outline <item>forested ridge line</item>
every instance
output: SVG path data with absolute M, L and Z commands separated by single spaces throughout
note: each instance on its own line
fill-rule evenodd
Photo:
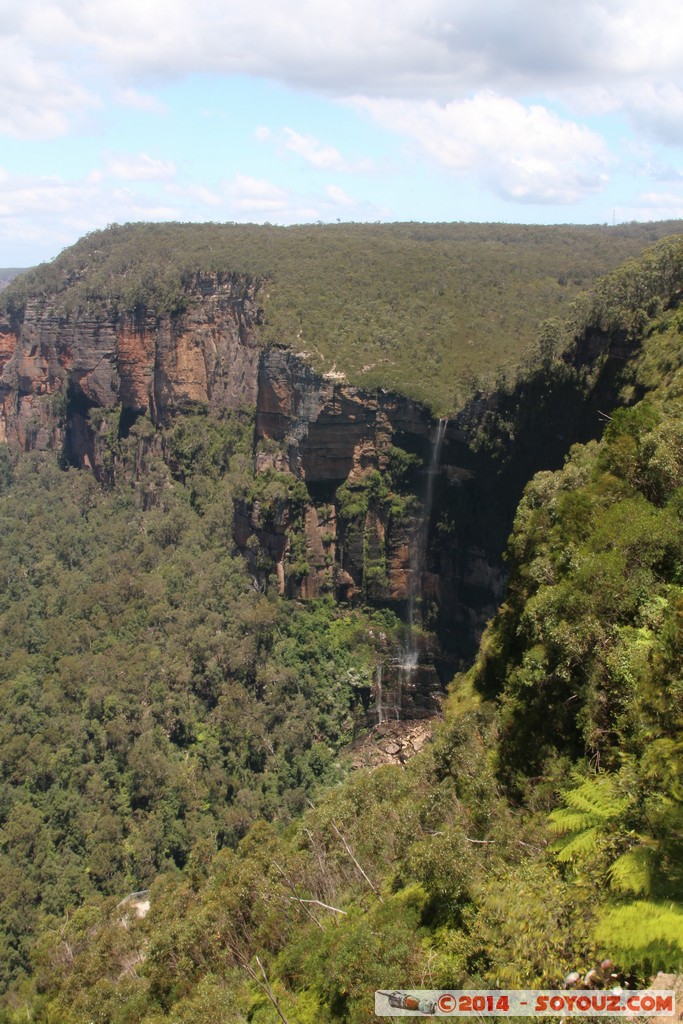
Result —
M 496 224 L 347 224 L 281 228 L 255 225 L 129 224 L 91 233 L 50 261 L 23 274 L 3 294 L 0 306 L 11 319 L 21 318 L 27 302 L 44 303 L 59 317 L 177 313 L 187 308 L 193 286 L 202 275 L 241 275 L 258 286 L 258 299 L 264 309 L 263 344 L 282 344 L 304 352 L 317 371 L 338 370 L 359 386 L 388 388 L 425 402 L 438 414 L 453 412 L 467 400 L 474 380 L 489 386 L 506 373 L 514 376 L 544 319 L 571 317 L 572 302 L 589 291 L 601 276 L 665 235 L 681 231 L 681 221 L 612 226 L 545 226 Z

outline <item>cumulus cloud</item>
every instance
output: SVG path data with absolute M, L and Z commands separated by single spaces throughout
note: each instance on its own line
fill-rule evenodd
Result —
M 344 162 L 340 153 L 335 147 L 326 146 L 310 135 L 303 135 L 289 128 L 284 128 L 285 147 L 303 158 L 317 169 L 339 169 L 343 167 Z
M 270 222 L 284 225 L 333 220 L 343 218 L 377 220 L 387 217 L 388 212 L 385 208 L 353 198 L 336 185 L 327 185 L 319 192 L 305 194 L 281 187 L 274 182 L 238 174 L 224 185 L 226 219 L 240 221 Z
M 226 192 L 234 208 L 242 213 L 247 213 L 259 216 L 281 213 L 287 208 L 288 200 L 286 191 L 273 183 L 262 179 L 258 179 L 245 175 L 237 175 L 226 187 Z
M 314 194 L 304 194 L 283 188 L 272 181 L 238 174 L 219 187 L 209 188 L 196 181 L 170 181 L 150 192 L 144 180 L 116 179 L 94 167 L 78 179 L 13 175 L 0 166 L 0 244 L 11 257 L 6 264 L 20 266 L 35 262 L 37 250 L 47 259 L 86 232 L 112 222 L 163 220 L 199 221 L 216 220 L 292 224 L 345 217 L 376 220 L 387 216 L 387 211 L 355 200 L 333 184 Z
M 294 11 L 290 0 L 253 0 L 248 4 L 222 4 L 212 0 L 102 0 L 96 4 L 73 0 L 23 0 L 21 5 L 0 0 L 4 34 L 23 41 L 37 67 L 43 58 L 62 59 L 62 72 L 68 77 L 75 67 L 106 67 L 125 86 L 201 72 L 257 75 L 343 97 L 352 94 L 409 99 L 433 98 L 444 102 L 484 87 L 519 96 L 550 88 L 565 89 L 608 81 L 617 89 L 634 77 L 677 82 L 683 62 L 683 8 L 677 0 L 600 0 L 487 0 L 395 0 L 388 15 L 384 0 L 348 0 L 340 5 L 321 0 L 299 0 Z
M 371 159 L 350 160 L 344 157 L 336 147 L 322 142 L 311 134 L 303 134 L 289 127 L 285 127 L 277 133 L 267 126 L 258 126 L 253 133 L 260 142 L 270 142 L 300 157 L 311 167 L 318 171 L 353 172 L 372 172 L 376 167 Z
M 683 219 L 683 187 L 680 188 L 663 191 L 644 191 L 636 195 L 628 205 L 617 209 L 618 220 L 625 221 L 639 220 L 646 221 L 668 219 Z
M 167 108 L 165 104 L 155 96 L 149 93 L 142 92 L 132 88 L 124 88 L 119 90 L 118 94 L 118 98 L 122 105 L 132 108 L 140 110 L 147 113 L 159 115 L 167 113 Z
M 541 105 L 525 106 L 515 100 L 487 91 L 467 100 L 441 105 L 434 102 L 411 102 L 358 99 L 357 104 L 369 112 L 382 126 L 414 139 L 425 153 L 444 167 L 457 171 L 476 170 L 500 196 L 519 202 L 548 203 L 571 203 L 603 187 L 607 181 L 608 154 L 603 139 L 588 129 L 561 117 Z
M 51 256 L 86 232 L 113 221 L 147 220 L 157 217 L 178 219 L 183 206 L 166 205 L 162 211 L 157 199 L 148 197 L 133 188 L 109 189 L 104 176 L 95 169 L 80 178 L 70 180 L 56 177 L 23 176 L 0 173 L 0 243 L 13 253 L 16 265 L 34 263 L 36 251 L 44 253 L 44 258 Z M 23 250 L 28 256 L 22 259 Z
M 20 138 L 52 138 L 65 133 L 76 116 L 98 106 L 98 100 L 94 94 L 71 79 L 66 71 L 55 61 L 38 59 L 18 37 L 0 37 L 0 133 Z
M 654 67 L 678 73 L 683 52 L 683 13 L 677 0 L 558 0 L 551 4 L 544 0 L 487 0 L 396 0 L 388 17 L 384 0 L 348 0 L 343 4 L 329 4 L 322 0 L 300 0 L 294 13 L 289 0 L 253 0 L 249 5 L 222 5 L 210 0 L 101 0 L 95 5 L 83 5 L 77 0 L 61 0 L 76 28 L 112 66 L 132 74 L 173 74 L 204 70 L 265 75 L 299 85 L 315 86 L 343 94 L 359 90 L 373 94 L 416 96 L 425 89 L 443 94 L 475 87 L 571 80 L 591 72 L 594 76 L 650 73 Z M 39 0 L 27 0 L 32 8 Z
M 342 189 L 335 185 L 329 185 L 326 189 L 326 194 L 333 203 L 342 207 L 355 206 L 357 201 L 350 196 Z
M 170 179 L 174 177 L 176 169 L 172 162 L 153 158 L 143 153 L 133 156 L 120 156 L 110 158 L 107 165 L 107 172 L 113 177 L 131 181 L 161 181 Z
M 133 187 L 109 187 L 105 177 L 95 169 L 82 178 L 67 179 L 54 176 L 46 177 L 10 175 L 5 172 L 0 178 L 0 216 L 6 224 L 8 218 L 13 221 L 29 213 L 37 215 L 50 225 L 56 215 L 67 223 L 79 225 L 79 232 L 121 218 L 131 220 L 136 210 L 153 220 L 151 211 L 158 206 L 158 200 L 147 196 Z M 164 216 L 178 216 L 181 208 L 166 206 Z
M 625 109 L 640 132 L 654 141 L 668 145 L 683 145 L 683 90 L 674 83 L 659 84 L 651 83 L 642 83 L 635 89 L 626 90 L 623 102 Z
M 0 133 L 21 138 L 52 138 L 96 123 L 93 117 L 106 97 L 155 117 L 167 111 L 154 90 L 190 75 L 257 76 L 357 104 L 389 132 L 408 140 L 413 152 L 458 175 L 472 174 L 502 198 L 522 203 L 574 203 L 604 187 L 613 167 L 604 141 L 579 122 L 579 115 L 623 112 L 642 140 L 668 146 L 683 145 L 683 4 L 675 0 L 486 0 L 396 0 L 389 9 L 383 0 L 298 0 L 253 0 L 247 5 L 213 0 L 0 0 Z M 0 181 L 0 200 L 18 208 L 28 210 L 33 195 L 38 222 L 50 223 L 50 203 L 81 230 L 116 219 L 172 215 L 181 219 L 267 219 L 281 223 L 349 216 L 376 220 L 391 212 L 363 206 L 335 184 L 345 173 L 371 170 L 369 162 L 353 162 L 333 135 L 317 137 L 288 113 L 290 128 L 258 126 L 253 137 L 275 148 L 301 183 L 313 169 L 311 194 L 301 194 L 249 174 L 247 165 L 230 162 L 245 172 L 226 183 L 182 181 L 174 163 L 145 154 L 114 155 L 76 184 L 35 179 L 21 186 Z M 677 169 L 672 167 L 640 202 L 643 209 L 678 209 L 678 200 L 663 181 L 677 185 Z M 155 182 L 162 198 L 154 207 L 145 195 Z

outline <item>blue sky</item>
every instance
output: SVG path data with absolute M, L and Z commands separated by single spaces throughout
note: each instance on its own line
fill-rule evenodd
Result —
M 23 266 L 51 258 L 88 230 L 130 220 L 252 221 L 277 223 L 414 220 L 607 223 L 683 216 L 683 6 L 676 0 L 396 0 L 392 6 L 378 0 L 250 0 L 21 0 L 0 0 L 0 266 Z

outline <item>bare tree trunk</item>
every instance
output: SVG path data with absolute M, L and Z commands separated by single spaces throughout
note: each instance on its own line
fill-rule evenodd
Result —
M 333 820 L 331 823 L 334 830 L 341 840 L 344 846 L 346 851 L 360 873 L 377 897 L 380 903 L 383 903 L 382 898 L 375 886 L 365 872 L 353 853 L 345 838 L 340 831 Z
M 276 868 L 293 894 L 292 898 L 300 904 L 307 915 L 321 930 L 325 930 L 319 919 L 309 910 L 306 904 L 311 903 L 316 903 L 319 901 L 305 900 L 300 898 L 297 893 L 294 885 L 279 864 L 273 861 L 273 864 Z
M 254 982 L 263 990 L 275 1009 L 284 1024 L 289 1024 L 288 1020 L 284 1014 L 280 1006 L 273 990 L 270 984 L 265 970 L 258 956 L 255 958 L 261 972 L 262 980 L 252 966 L 247 957 L 237 946 L 226 940 L 226 945 L 237 963 Z

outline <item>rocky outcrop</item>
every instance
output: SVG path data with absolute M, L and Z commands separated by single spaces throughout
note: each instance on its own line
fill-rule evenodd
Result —
M 5 366 L 13 356 L 17 343 L 17 337 L 10 327 L 6 326 L 4 329 L 0 326 L 0 376 L 4 370 Z
M 407 433 L 427 438 L 432 419 L 426 409 L 413 401 L 381 389 L 371 392 L 349 385 L 339 373 L 319 375 L 298 356 L 285 348 L 265 351 L 259 367 L 257 418 L 257 436 L 270 438 L 283 443 L 290 470 L 312 485 L 356 480 L 371 468 L 385 469 L 388 451 L 397 435 Z
M 369 733 L 360 737 L 346 750 L 342 752 L 342 758 L 349 763 L 352 769 L 373 769 L 388 764 L 404 764 L 423 749 L 432 740 L 433 730 L 433 720 L 405 720 L 384 723 L 371 729 Z
M 417 527 L 414 515 L 390 524 L 381 509 L 367 508 L 361 520 L 351 521 L 339 512 L 337 490 L 343 484 L 360 487 L 374 470 L 385 473 L 392 447 L 399 445 L 427 454 L 433 423 L 427 410 L 416 402 L 383 390 L 369 392 L 348 384 L 340 374 L 317 375 L 300 357 L 285 349 L 272 349 L 264 352 L 259 368 L 256 431 L 257 441 L 271 444 L 270 463 L 263 453 L 256 457 L 261 468 L 284 469 L 305 482 L 313 503 L 302 525 L 310 571 L 298 586 L 298 593 L 308 598 L 333 589 L 340 599 L 350 600 L 361 595 L 377 601 L 400 603 L 408 600 L 411 568 L 410 551 Z M 382 565 L 381 580 L 377 572 L 370 582 L 369 565 Z
M 256 335 L 260 317 L 257 283 L 236 275 L 197 275 L 188 293 L 187 309 L 181 314 L 156 316 L 153 312 L 89 315 L 58 313 L 48 299 L 28 303 L 21 324 L 0 331 L 0 438 L 20 449 L 58 449 L 64 444 L 71 420 L 91 408 L 120 409 L 133 414 L 149 412 L 155 423 L 163 423 L 176 413 L 198 405 L 232 409 L 255 404 L 260 350 Z M 71 431 L 71 458 L 79 465 L 85 464 L 86 451 L 80 446 L 83 430 Z
M 312 506 L 302 523 L 309 571 L 303 578 L 288 585 L 287 543 L 280 544 L 281 562 L 277 575 L 282 591 L 306 598 L 332 591 L 340 601 L 364 600 L 392 606 L 405 617 L 412 594 L 418 621 L 438 630 L 445 640 L 443 676 L 470 656 L 487 620 L 492 616 L 500 600 L 504 582 L 501 557 L 513 513 L 503 508 L 504 523 L 495 523 L 502 502 L 497 478 L 489 472 L 481 474 L 468 440 L 467 413 L 447 424 L 437 464 L 432 465 L 438 425 L 423 406 L 402 396 L 381 390 L 368 392 L 348 384 L 339 374 L 318 375 L 292 351 L 273 349 L 264 353 L 259 366 L 256 433 L 259 450 L 256 463 L 262 470 L 287 471 L 305 482 Z M 416 458 L 416 467 L 405 484 L 412 494 L 404 501 L 373 499 L 371 484 L 375 469 L 386 479 L 393 451 L 398 448 Z M 353 515 L 340 497 L 340 487 L 359 498 Z M 279 539 L 258 534 L 259 542 L 274 553 Z M 433 499 L 426 510 L 426 493 L 431 488 Z M 279 535 L 292 530 L 289 522 Z

